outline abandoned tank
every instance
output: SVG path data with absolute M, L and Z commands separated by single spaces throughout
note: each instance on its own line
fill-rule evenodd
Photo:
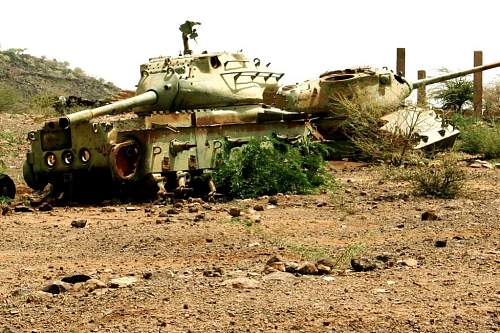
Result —
M 24 180 L 32 189 L 39 190 L 50 184 L 55 195 L 71 198 L 93 198 L 124 193 L 145 197 L 171 194 L 184 195 L 200 189 L 212 196 L 216 190 L 215 185 L 210 178 L 210 171 L 214 168 L 219 152 L 243 145 L 253 137 L 274 136 L 290 141 L 298 140 L 310 135 L 313 130 L 309 125 L 306 113 L 280 110 L 263 104 L 263 92 L 267 89 L 275 89 L 283 74 L 272 71 L 258 59 L 249 59 L 242 52 L 232 53 L 227 52 L 192 54 L 187 39 L 197 36 L 194 27 L 197 23 L 187 21 L 181 28 L 184 45 L 184 54 L 176 57 L 166 56 L 150 58 L 149 62 L 140 66 L 140 79 L 137 85 L 136 96 L 96 108 L 81 111 L 46 121 L 42 129 L 28 133 L 31 148 L 23 167 Z M 126 113 L 132 111 L 136 116 L 113 121 L 99 120 L 95 118 L 114 113 Z
M 320 75 L 318 79 L 308 80 L 304 82 L 280 87 L 274 95 L 266 95 L 265 102 L 278 108 L 296 112 L 304 112 L 310 114 L 313 120 L 313 124 L 324 139 L 337 139 L 341 125 L 348 119 L 349 111 L 345 109 L 345 101 L 357 103 L 368 103 L 375 108 L 384 108 L 388 113 L 381 120 L 386 123 L 381 129 L 398 132 L 412 130 L 421 138 L 414 148 L 433 147 L 437 145 L 451 145 L 460 132 L 451 125 L 446 123 L 432 110 L 424 108 L 416 110 L 404 109 L 404 103 L 413 90 L 477 72 L 500 67 L 499 62 L 412 82 L 386 68 L 380 69 L 366 67 L 329 71 Z

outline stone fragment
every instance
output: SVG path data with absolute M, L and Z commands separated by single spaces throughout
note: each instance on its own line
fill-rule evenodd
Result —
M 278 204 L 278 200 L 277 196 L 271 196 L 268 200 L 269 204 L 277 206 Z
M 323 275 L 324 274 L 330 274 L 331 272 L 331 268 L 327 266 L 319 264 L 320 265 L 316 265 L 317 269 L 319 274 Z
M 1 206 L 0 211 L 2 216 L 6 216 L 11 214 L 12 213 L 12 209 L 8 206 L 4 205 L 6 206 Z
M 322 258 L 318 260 L 317 260 L 316 264 L 319 265 L 323 265 L 328 267 L 332 269 L 335 268 L 336 264 L 336 262 L 331 258 L 325 257 L 327 258 Z
M 409 258 L 404 259 L 400 260 L 397 262 L 404 266 L 411 267 L 413 268 L 418 266 L 418 261 L 415 259 Z
M 226 280 L 220 285 L 225 286 L 229 286 L 238 289 L 256 289 L 260 287 L 260 284 L 257 280 L 244 277 L 241 277 L 237 278 Z
M 42 291 L 47 293 L 54 294 L 59 294 L 70 290 L 71 288 L 71 284 L 60 281 L 55 281 L 51 283 L 42 288 Z
M 223 274 L 223 269 L 220 267 L 213 267 L 203 271 L 203 275 L 206 277 L 221 277 Z
M 87 222 L 87 220 L 83 219 L 79 220 L 74 220 L 71 222 L 71 226 L 75 228 L 84 228 L 86 226 Z
M 85 282 L 84 287 L 90 292 L 91 292 L 98 289 L 103 289 L 107 287 L 107 285 L 103 282 L 97 279 L 91 278 Z
M 351 259 L 351 265 L 352 269 L 356 272 L 363 272 L 372 271 L 376 269 L 377 269 L 377 264 L 375 260 L 369 258 L 363 257 L 361 258 L 355 258 Z
M 115 207 L 111 207 L 107 206 L 109 207 L 103 207 L 101 210 L 102 212 L 109 213 L 117 212 L 118 211 Z
M 421 214 L 421 220 L 424 221 L 434 221 L 439 219 L 438 214 L 437 216 L 436 212 L 429 210 L 431 211 L 427 211 Z
M 137 278 L 136 278 L 132 276 L 128 276 L 124 277 L 116 278 L 110 280 L 108 284 L 108 287 L 111 288 L 121 288 L 130 286 L 137 282 Z
M 127 206 L 129 207 L 126 207 L 125 211 L 128 212 L 138 211 L 139 209 L 139 207 L 131 206 Z
M 254 210 L 257 211 L 264 211 L 264 206 L 260 204 L 256 204 L 254 207 Z
M 317 266 L 313 263 L 309 262 L 306 262 L 304 263 L 298 267 L 297 272 L 304 275 L 314 275 L 318 274 L 318 270 Z
M 286 272 L 281 271 L 277 271 L 266 275 L 263 278 L 264 281 L 288 281 L 292 280 L 296 278 L 293 274 Z
M 236 207 L 231 207 L 229 210 L 229 214 L 233 217 L 237 217 L 241 215 L 241 211 L 240 208 Z

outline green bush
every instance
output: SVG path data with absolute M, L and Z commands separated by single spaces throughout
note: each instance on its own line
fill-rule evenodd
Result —
M 224 152 L 220 157 L 218 165 L 214 172 L 214 179 L 220 191 L 233 197 L 245 198 L 282 193 L 295 193 L 299 194 L 310 193 L 320 186 L 327 185 L 332 181 L 331 176 L 326 171 L 322 154 L 328 150 L 322 145 L 318 144 L 304 143 L 294 146 L 284 143 L 276 139 L 264 138 L 254 138 L 247 144 L 241 147 L 231 149 L 226 145 Z
M 412 175 L 412 182 L 417 195 L 427 195 L 440 198 L 452 198 L 456 197 L 463 187 L 465 179 L 465 173 L 460 168 L 454 160 L 448 159 L 444 159 L 441 165 L 423 166 L 416 169 Z
M 500 158 L 500 123 L 480 121 L 476 118 L 459 116 L 455 115 L 453 118 L 453 122 L 460 130 L 460 139 L 457 145 L 457 149 L 464 152 L 472 154 L 482 154 L 486 159 Z
M 470 105 L 472 102 L 474 92 L 473 87 L 473 82 L 463 77 L 443 82 L 442 87 L 437 89 L 432 93 L 432 97 L 438 100 L 442 103 L 444 109 L 453 110 L 459 112 L 461 112 L 465 106 Z

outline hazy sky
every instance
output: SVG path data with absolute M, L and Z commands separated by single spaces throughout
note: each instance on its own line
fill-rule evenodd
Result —
M 132 89 L 139 77 L 139 65 L 155 55 L 177 55 L 182 47 L 178 26 L 187 19 L 200 21 L 198 44 L 193 45 L 194 51 L 235 51 L 241 49 L 250 57 L 260 57 L 263 63 L 271 62 L 273 70 L 286 72 L 282 83 L 290 83 L 316 77 L 324 71 L 362 65 L 395 67 L 397 47 L 406 47 L 406 76 L 413 81 L 418 69 L 434 70 L 443 66 L 455 70 L 472 67 L 474 50 L 484 50 L 484 63 L 500 61 L 499 23 L 500 19 L 500 2 L 491 0 L 457 1 L 400 0 L 396 1 L 372 0 L 326 1 L 274 1 L 270 0 L 232 1 L 126 1 L 92 0 L 82 1 L 19 0 L 3 1 L 0 7 L 0 48 L 27 48 L 31 54 L 70 62 L 72 67 L 80 67 L 90 74 L 113 82 L 123 88 Z M 500 76 L 500 69 L 495 69 L 485 76 L 485 82 Z

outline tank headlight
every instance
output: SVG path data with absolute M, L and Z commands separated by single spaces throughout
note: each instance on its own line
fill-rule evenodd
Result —
M 67 151 L 63 153 L 62 157 L 64 164 L 68 165 L 72 164 L 74 160 L 74 156 L 72 152 L 71 151 Z
M 83 148 L 80 150 L 79 157 L 82 163 L 86 163 L 90 161 L 91 157 L 91 154 L 89 150 L 85 148 Z
M 47 155 L 46 153 L 45 161 L 47 165 L 47 166 L 51 167 L 51 168 L 55 166 L 56 162 L 56 157 L 54 153 L 48 153 Z

